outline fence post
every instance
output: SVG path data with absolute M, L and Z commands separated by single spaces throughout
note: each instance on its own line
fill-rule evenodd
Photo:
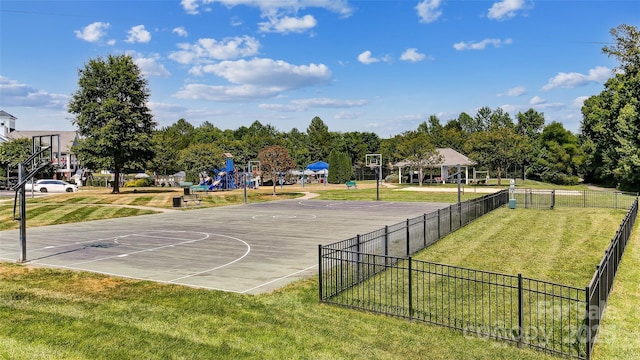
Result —
M 452 209 L 453 205 L 450 205 L 449 208 L 449 233 L 453 232 L 452 223 L 453 225 L 452 214 Z
M 519 325 L 518 332 L 518 348 L 522 348 L 523 343 L 524 339 L 524 308 L 523 287 L 523 283 L 522 274 L 518 273 L 518 321 Z
M 586 190 L 583 190 L 583 206 L 584 208 L 588 207 L 586 205 L 586 198 L 587 194 Z
M 438 209 L 437 212 L 437 222 L 438 240 L 442 239 L 441 238 L 441 220 L 440 209 Z
M 590 359 L 591 351 L 592 343 L 591 345 L 592 337 L 592 333 L 590 317 L 590 286 L 586 286 L 585 290 L 586 294 L 586 298 L 585 321 L 584 319 L 585 324 L 582 326 L 585 326 L 585 342 L 586 360 Z
M 357 234 L 357 238 L 356 253 L 356 284 L 360 282 L 361 256 L 361 243 L 360 234 Z
M 412 259 L 410 256 L 408 259 L 408 272 L 409 270 L 408 279 L 408 293 L 409 291 L 408 297 L 409 297 L 408 301 L 409 311 L 409 319 L 412 320 L 413 316 L 413 299 L 412 282 L 413 284 L 412 277 L 413 279 L 412 272 Z
M 388 225 L 385 225 L 384 245 L 384 253 L 385 257 L 388 257 L 389 243 L 389 236 Z
M 322 262 L 322 246 L 320 243 L 318 246 L 318 262 L 319 266 L 318 271 L 319 277 L 318 275 L 319 298 L 319 302 L 323 302 L 323 283 Z
M 425 212 L 423 215 L 423 248 L 426 248 L 427 244 L 427 215 Z
M 555 206 L 555 190 L 552 190 L 551 193 L 551 202 L 550 209 L 553 210 Z
M 410 219 L 407 219 L 406 222 L 406 256 L 408 257 L 410 254 L 410 232 L 409 225 L 410 227 L 409 220 Z

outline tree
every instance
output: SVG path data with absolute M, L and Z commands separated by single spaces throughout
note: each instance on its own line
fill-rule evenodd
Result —
M 428 135 L 422 132 L 407 132 L 398 145 L 398 151 L 401 157 L 413 168 L 417 168 L 419 172 L 419 186 L 423 186 L 423 172 L 424 168 L 429 167 L 441 161 L 440 157 L 436 149 L 432 144 Z
M 578 138 L 569 131 L 565 129 L 561 123 L 553 122 L 545 127 L 540 137 L 541 147 L 539 151 L 539 155 L 533 164 L 531 172 L 534 177 L 543 181 L 563 185 L 576 185 L 579 181 L 578 172 L 584 160 L 584 154 L 578 143 Z
M 616 44 L 603 47 L 602 51 L 609 56 L 616 57 L 620 64 L 617 73 L 605 83 L 605 88 L 602 92 L 587 99 L 582 107 L 581 138 L 584 150 L 587 156 L 585 163 L 585 180 L 610 185 L 615 185 L 622 189 L 637 191 L 640 187 L 640 47 L 640 33 L 636 27 L 625 25 L 610 30 Z
M 523 159 L 523 179 L 529 171 L 525 168 L 537 160 L 536 159 L 540 157 L 541 145 L 539 138 L 545 123 L 544 113 L 537 112 L 537 111 L 531 108 L 524 113 L 519 112 L 516 116 L 517 120 L 516 128 L 516 132 L 528 138 L 531 145 L 531 151 L 526 153 Z
M 292 160 L 287 149 L 279 145 L 275 145 L 264 148 L 260 151 L 257 158 L 260 160 L 260 167 L 265 180 L 271 180 L 273 184 L 273 195 L 276 195 L 276 185 L 283 174 L 290 170 L 294 169 L 296 165 Z
M 32 153 L 31 149 L 32 145 L 31 141 L 27 138 L 20 138 L 5 142 L 0 144 L 0 164 L 1 168 L 0 173 L 8 177 L 11 175 L 6 173 L 9 166 L 15 169 L 19 163 L 27 159 Z
M 110 169 L 114 171 L 115 179 L 112 192 L 119 193 L 120 173 L 127 168 L 142 168 L 146 162 L 152 159 L 154 154 L 152 136 L 156 124 L 147 105 L 150 94 L 147 82 L 139 68 L 128 55 L 114 56 L 110 55 L 105 59 L 99 58 L 90 60 L 79 72 L 78 90 L 73 94 L 68 107 L 69 112 L 77 116 L 72 121 L 78 128 L 78 132 L 81 138 L 74 149 L 80 161 L 87 167 L 95 169 Z
M 223 168 L 224 160 L 223 150 L 213 144 L 202 144 L 193 144 L 180 151 L 178 163 L 185 170 L 186 176 L 186 180 L 191 182 L 198 183 L 201 177 L 204 173 L 211 175 L 212 170 L 215 168 Z
M 443 128 L 442 133 L 442 142 L 438 144 L 433 144 L 438 147 L 447 148 L 451 148 L 456 150 L 462 152 L 467 139 L 467 135 L 463 131 L 458 120 L 453 119 L 448 122 Z
M 335 150 L 332 150 L 329 155 L 328 160 L 329 167 L 330 171 L 329 172 L 327 182 L 335 184 L 343 183 L 351 179 L 352 171 L 352 165 L 351 160 L 347 154 L 343 152 Z
M 537 111 L 531 108 L 524 113 L 519 112 L 516 116 L 517 120 L 516 131 L 532 140 L 537 140 L 544 127 L 545 119 L 544 114 Z
M 14 166 L 21 162 L 25 160 L 32 155 L 32 143 L 30 139 L 26 138 L 18 138 L 0 144 L 0 164 L 4 170 L 8 166 Z
M 313 159 L 322 160 L 327 158 L 331 149 L 332 138 L 327 126 L 324 123 L 321 118 L 316 116 L 312 119 L 307 131 L 309 143 L 308 144 L 310 154 Z
M 517 134 L 513 128 L 508 127 L 487 131 L 473 133 L 466 146 L 470 158 L 485 166 L 497 171 L 498 185 L 501 185 L 502 175 L 511 164 L 521 162 L 524 156 L 530 148 L 530 144 L 524 136 Z
M 469 134 L 480 131 L 484 130 L 483 124 L 480 119 L 471 117 L 468 113 L 462 112 L 459 116 L 457 120 L 463 132 Z

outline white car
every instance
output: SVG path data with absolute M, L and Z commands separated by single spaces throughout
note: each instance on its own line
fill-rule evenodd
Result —
M 60 180 L 47 179 L 43 179 L 37 181 L 33 187 L 34 191 L 38 191 L 43 193 L 52 192 L 74 192 L 78 191 L 77 185 L 73 184 Z

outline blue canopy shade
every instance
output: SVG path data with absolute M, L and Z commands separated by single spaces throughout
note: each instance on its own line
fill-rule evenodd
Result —
M 326 170 L 330 167 L 329 166 L 327 163 L 320 161 L 307 165 L 307 169 L 315 171 L 322 170 Z

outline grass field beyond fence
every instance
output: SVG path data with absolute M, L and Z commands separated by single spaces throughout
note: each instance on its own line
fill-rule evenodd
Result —
M 376 245 L 368 243 L 368 236 L 357 236 L 357 247 L 351 239 L 320 247 L 320 299 L 325 302 L 437 324 L 493 338 L 511 341 L 550 352 L 578 358 L 589 358 L 613 280 L 637 213 L 636 198 L 628 212 L 612 209 L 514 210 L 512 206 L 494 211 L 476 220 L 475 226 L 464 228 L 435 243 L 426 241 L 428 230 L 436 226 L 426 221 L 432 214 L 424 215 L 424 230 L 414 235 L 408 219 L 405 227 L 407 244 L 425 237 L 425 246 L 431 246 L 411 258 L 408 244 L 406 258 L 387 255 L 389 232 L 387 226 Z M 561 195 L 581 197 L 580 204 L 569 201 L 567 206 L 593 206 L 618 207 L 619 198 L 583 193 Z M 556 202 L 555 194 L 552 190 L 551 209 Z M 601 262 L 603 249 L 608 249 L 605 257 Z M 436 221 L 439 235 L 441 221 Z M 598 201 L 589 202 L 587 196 Z

